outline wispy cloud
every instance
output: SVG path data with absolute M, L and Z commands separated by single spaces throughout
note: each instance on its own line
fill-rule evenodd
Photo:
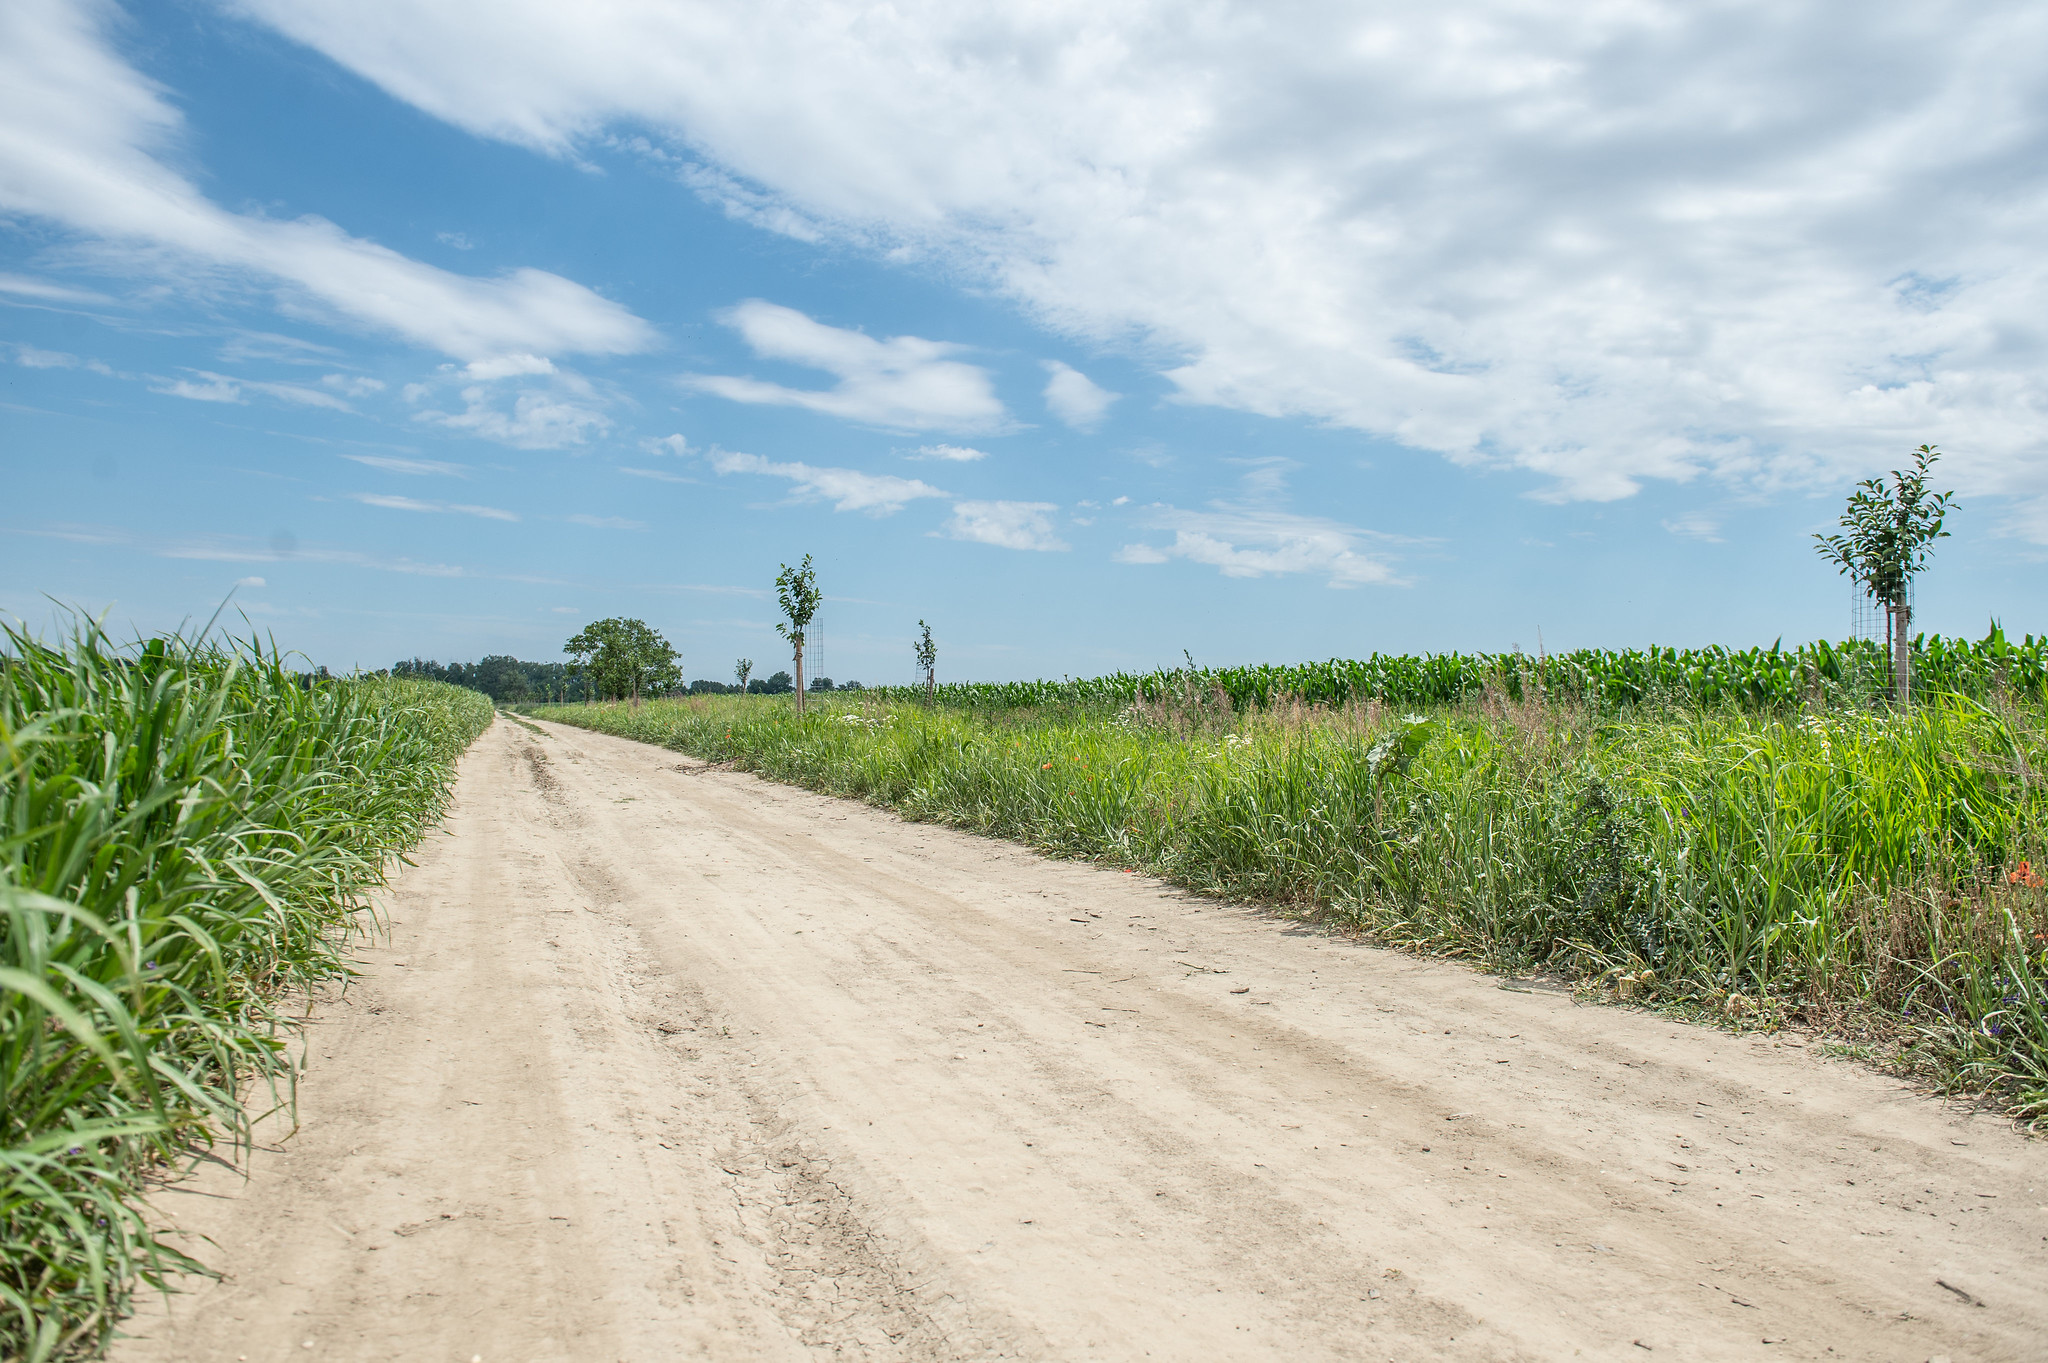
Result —
M 748 473 L 790 480 L 792 495 L 799 500 L 831 500 L 836 511 L 858 511 L 877 516 L 891 515 L 913 500 L 944 497 L 950 494 L 921 481 L 886 475 L 873 475 L 843 468 L 821 468 L 798 462 L 774 462 L 757 455 L 714 450 L 708 460 L 719 474 Z
M 937 462 L 956 462 L 960 463 L 980 461 L 989 457 L 987 452 L 975 448 L 943 443 L 920 447 L 907 457 L 913 460 Z
M 359 375 L 328 374 L 322 377 L 321 384 L 352 397 L 365 397 L 384 390 L 386 386 L 381 380 Z
M 114 301 L 102 294 L 0 271 L 0 294 L 7 294 L 44 301 L 92 304 L 105 304 Z
M 687 477 L 666 471 L 618 465 L 617 472 L 630 476 L 677 484 L 688 484 L 697 481 Z
M 6 529 L 0 533 L 13 533 L 109 548 L 124 547 L 162 559 L 260 564 L 287 562 L 352 567 L 404 575 L 448 578 L 501 576 L 474 572 L 460 566 L 338 548 L 262 542 L 244 537 L 220 535 L 175 538 L 140 535 L 122 528 L 59 523 L 36 528 Z
M 1058 509 L 1053 503 L 1010 501 L 964 501 L 955 504 L 944 532 L 947 538 L 993 545 L 1014 550 L 1061 551 L 1071 547 L 1057 537 L 1050 515 Z
M 1723 543 L 1720 521 L 1704 511 L 1689 511 L 1661 522 L 1664 529 L 1675 536 L 1697 540 L 1708 543 Z
M 443 476 L 465 478 L 470 474 L 467 466 L 449 462 L 413 459 L 389 456 L 343 453 L 341 457 L 378 470 L 410 476 Z
M 419 499 L 398 495 L 367 493 L 348 494 L 351 500 L 374 507 L 420 513 L 448 513 L 506 522 L 517 522 L 521 519 L 516 513 L 499 508 L 472 504 L 452 504 Z
M 824 325 L 794 309 L 755 299 L 727 311 L 720 319 L 740 332 L 756 355 L 821 370 L 838 376 L 839 384 L 824 390 L 799 389 L 748 377 L 692 374 L 683 377 L 684 386 L 739 402 L 799 407 L 848 420 L 895 429 L 977 431 L 1004 429 L 1009 423 L 1005 408 L 996 397 L 987 370 L 949 358 L 963 347 L 907 335 L 879 341 L 861 332 Z
M 243 379 L 202 370 L 191 370 L 201 382 L 179 379 L 159 380 L 151 386 L 151 391 L 192 400 L 240 404 L 246 402 L 245 392 L 252 392 L 294 404 L 344 411 L 352 410 L 344 400 L 333 393 L 301 385 Z

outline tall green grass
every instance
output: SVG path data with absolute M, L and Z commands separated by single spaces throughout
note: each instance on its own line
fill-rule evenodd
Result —
M 1846 709 L 1776 717 L 1729 708 L 1613 713 L 1488 692 L 1474 703 L 1406 716 L 1372 703 L 1330 709 L 1291 704 L 1246 713 L 1194 691 L 1191 703 L 971 711 L 874 700 L 840 701 L 801 720 L 775 698 L 697 698 L 627 707 L 549 707 L 546 717 L 650 742 L 1059 853 L 1148 869 L 1199 891 L 1275 904 L 1355 926 L 1385 942 L 1521 970 L 1547 969 L 1615 991 L 1758 1021 L 1794 1019 L 1903 1039 L 1951 1084 L 1994 1093 L 2029 1116 L 2048 1115 L 2048 912 L 2039 883 L 2048 818 L 2048 714 L 2039 702 L 1945 697 L 1900 715 Z
M 0 1183 L 0 1358 L 37 1360 L 90 1352 L 103 1342 L 136 1285 L 198 1266 L 156 1238 L 143 1197 L 147 1180 L 196 1143 L 246 1137 L 249 1107 L 289 1093 L 287 1000 L 346 973 L 343 949 L 365 891 L 443 809 L 455 758 L 492 719 L 488 698 L 433 682 L 384 680 L 308 683 L 256 645 L 211 646 L 171 637 L 123 650 L 90 624 L 52 647 L 11 629 L 0 640 Z

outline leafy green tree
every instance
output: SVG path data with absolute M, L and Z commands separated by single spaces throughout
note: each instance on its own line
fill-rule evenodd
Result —
M 806 554 L 797 569 L 783 563 L 776 582 L 779 603 L 786 620 L 777 626 L 778 632 L 794 646 L 794 687 L 799 715 L 804 712 L 804 687 L 803 672 L 805 633 L 815 614 L 821 599 L 810 554 Z
M 637 704 L 643 694 L 657 694 L 676 688 L 682 681 L 676 652 L 660 634 L 638 619 L 611 618 L 593 623 L 566 642 L 564 652 L 571 655 L 598 695 L 615 699 L 629 697 Z
M 517 703 L 528 699 L 531 691 L 525 667 L 517 658 L 507 655 L 491 655 L 484 658 L 476 665 L 472 685 L 487 694 L 498 704 Z
M 777 671 L 764 680 L 756 679 L 749 684 L 748 693 L 765 695 L 790 694 L 794 689 L 791 674 L 787 671 Z
M 1839 522 L 1843 533 L 1815 536 L 1818 552 L 1885 609 L 1896 700 L 1903 707 L 1910 699 L 1911 582 L 1925 567 L 1935 541 L 1948 535 L 1943 527 L 1946 514 L 1953 509 L 1954 492 L 1929 493 L 1928 472 L 1940 453 L 1935 447 L 1924 444 L 1915 450 L 1912 471 L 1893 470 L 1891 484 L 1878 477 L 1860 482 Z
M 745 694 L 748 689 L 748 681 L 753 668 L 753 663 L 751 659 L 742 657 L 736 661 L 734 672 L 737 682 L 737 689 L 740 694 Z
M 935 676 L 936 648 L 932 636 L 931 627 L 921 618 L 919 624 L 922 635 L 913 641 L 914 654 L 918 668 L 924 673 L 928 704 L 935 702 Z

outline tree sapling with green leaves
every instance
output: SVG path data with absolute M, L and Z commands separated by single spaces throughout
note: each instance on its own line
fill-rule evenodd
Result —
M 737 682 L 738 692 L 742 695 L 746 694 L 749 680 L 753 667 L 753 660 L 746 658 L 740 658 L 735 662 L 734 672 Z
M 923 672 L 928 704 L 935 703 L 935 673 L 936 649 L 930 625 L 920 618 L 921 635 L 913 641 L 914 654 L 918 668 Z
M 1928 493 L 1927 476 L 1940 451 L 1925 443 L 1915 450 L 1912 471 L 1893 470 L 1889 486 L 1882 477 L 1864 480 L 1850 498 L 1840 522 L 1844 534 L 1814 536 L 1820 553 L 1886 610 L 1888 642 L 1896 701 L 1902 707 L 1910 701 L 1910 647 L 1911 591 L 1913 579 L 1925 567 L 1934 541 L 1947 536 L 1943 518 L 1953 507 L 1954 492 Z
M 794 652 L 794 682 L 797 710 L 800 715 L 805 711 L 805 692 L 803 671 L 805 632 L 814 617 L 821 600 L 810 555 L 806 554 L 797 569 L 783 563 L 776 582 L 779 603 L 786 620 L 777 626 L 777 632 L 792 644 Z

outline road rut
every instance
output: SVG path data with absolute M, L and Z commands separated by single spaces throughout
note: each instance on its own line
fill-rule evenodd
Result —
M 210 1161 L 156 1201 L 223 1279 L 142 1303 L 115 1360 L 442 1359 L 1677 1359 L 2040 1360 L 2048 1334 L 2048 1154 L 2010 1129 L 1798 1044 L 1691 1028 L 1371 947 L 1124 872 L 1065 862 L 587 732 L 499 720 L 463 760 L 453 811 L 381 900 L 389 935 L 362 952 L 361 977 L 313 1009 L 296 1129 L 270 1119 L 244 1171 Z

